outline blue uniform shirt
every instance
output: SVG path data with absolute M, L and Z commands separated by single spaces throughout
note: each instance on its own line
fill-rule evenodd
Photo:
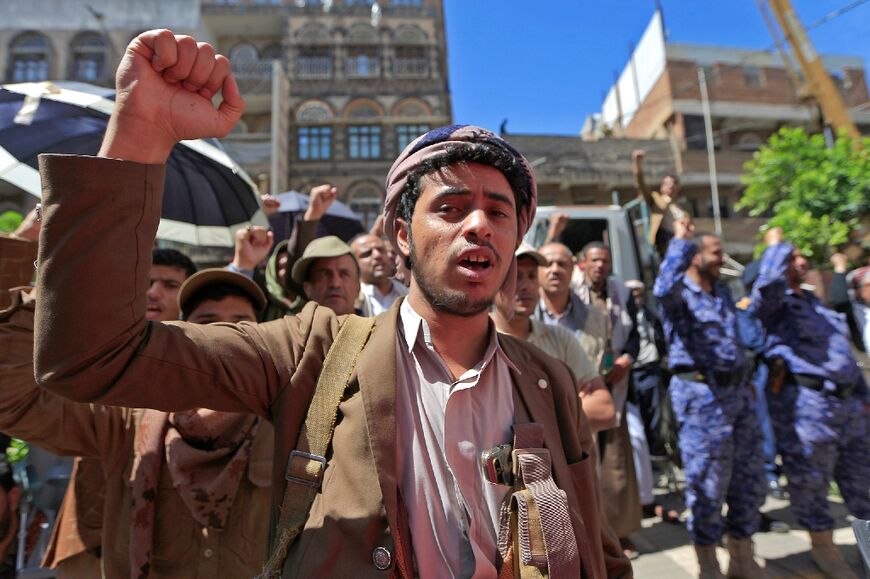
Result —
M 759 354 L 764 351 L 765 338 L 763 326 L 755 314 L 749 308 L 749 300 L 746 298 L 737 304 L 737 321 L 738 335 L 743 346 L 754 353 Z
M 714 285 L 712 293 L 706 292 L 684 274 L 697 248 L 692 242 L 680 239 L 671 239 L 652 293 L 659 299 L 665 333 L 669 347 L 669 364 L 671 368 L 685 367 L 706 371 L 742 373 L 744 365 L 744 353 L 737 335 L 736 309 L 726 285 L 719 283 Z
M 858 387 L 857 394 L 866 402 L 870 402 L 870 393 L 851 350 L 848 329 L 844 316 L 822 305 L 818 298 L 810 292 L 804 291 L 801 296 L 789 288 L 785 276 L 789 260 L 794 248 L 787 242 L 767 247 L 762 257 L 760 275 L 753 289 L 752 306 L 765 327 L 767 335 L 765 349 L 766 357 L 783 357 L 791 372 L 818 377 L 826 381 L 824 389 L 835 390 L 835 384 L 853 384 Z

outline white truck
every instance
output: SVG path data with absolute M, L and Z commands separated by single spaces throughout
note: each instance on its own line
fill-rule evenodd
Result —
M 602 241 L 611 247 L 613 259 L 613 275 L 624 281 L 635 279 L 643 281 L 649 289 L 654 281 L 656 269 L 653 250 L 648 243 L 645 232 L 644 217 L 645 205 L 637 199 L 623 206 L 615 205 L 591 205 L 545 206 L 538 207 L 533 223 L 525 237 L 526 241 L 536 248 L 542 245 L 546 239 L 551 217 L 557 213 L 568 214 L 569 221 L 560 239 L 575 255 L 588 243 L 594 241 Z

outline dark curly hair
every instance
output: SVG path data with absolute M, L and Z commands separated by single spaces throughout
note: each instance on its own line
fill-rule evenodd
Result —
M 494 167 L 504 174 L 513 191 L 518 215 L 528 203 L 532 193 L 528 189 L 529 180 L 525 169 L 514 155 L 502 148 L 483 143 L 460 142 L 449 146 L 443 154 L 424 160 L 409 176 L 398 203 L 397 216 L 406 222 L 410 238 L 412 217 L 416 205 L 422 193 L 420 183 L 423 177 L 450 166 L 463 165 L 470 163 L 478 163 Z M 406 257 L 406 266 L 408 270 L 412 268 L 411 257 Z

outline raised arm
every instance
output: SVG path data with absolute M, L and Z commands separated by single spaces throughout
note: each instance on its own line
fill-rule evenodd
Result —
M 651 207 L 655 206 L 651 191 L 645 181 L 642 166 L 642 162 L 645 156 L 645 150 L 637 150 L 632 153 L 633 171 L 635 180 L 635 184 L 639 194 L 643 197 L 646 203 Z
M 686 220 L 679 220 L 674 222 L 675 236 L 670 242 L 653 288 L 653 293 L 666 312 L 679 307 L 681 300 L 679 293 L 679 283 L 683 278 L 697 249 L 691 240 L 693 235 L 694 226 Z
M 321 320 L 319 327 L 329 329 L 335 317 L 312 306 L 303 315 L 260 325 L 197 325 L 152 323 L 145 320 L 145 301 L 151 252 L 161 211 L 165 159 L 177 140 L 226 135 L 241 113 L 242 103 L 226 59 L 188 37 L 176 37 L 166 30 L 140 34 L 128 47 L 117 74 L 118 102 L 100 153 L 104 158 L 41 156 L 40 167 L 44 191 L 44 219 L 39 260 L 39 298 L 36 309 L 34 366 L 39 384 L 75 401 L 174 410 L 202 407 L 268 416 L 270 404 L 281 388 L 291 383 L 296 369 L 306 363 L 305 356 L 322 356 L 331 341 L 332 331 L 312 332 L 312 321 Z M 224 101 L 216 108 L 211 99 L 221 89 Z
M 833 272 L 829 294 L 828 302 L 832 308 L 841 313 L 851 313 L 851 303 L 848 294 L 847 274 L 848 258 L 844 253 L 836 253 L 831 256 L 830 261 L 833 267 Z
M 786 277 L 789 261 L 794 251 L 794 247 L 789 243 L 783 241 L 782 231 L 778 227 L 767 232 L 765 239 L 768 245 L 761 257 L 759 275 L 753 287 L 751 308 L 753 312 L 765 325 L 781 313 L 784 306 L 784 298 L 788 283 Z

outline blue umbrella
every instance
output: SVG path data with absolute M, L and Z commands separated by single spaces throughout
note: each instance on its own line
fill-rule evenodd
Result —
M 309 197 L 297 191 L 289 191 L 275 196 L 280 203 L 278 213 L 270 218 L 270 223 L 275 234 L 276 241 L 289 238 L 296 221 L 300 219 L 308 207 L 309 203 Z M 360 217 L 345 204 L 336 200 L 330 206 L 321 220 L 321 224 L 318 231 L 318 235 L 335 235 L 346 241 L 365 231 L 361 223 Z
M 114 106 L 114 91 L 82 83 L 64 82 L 60 83 L 26 83 L 0 86 L 0 179 L 37 197 L 41 196 L 37 159 L 40 153 L 58 153 L 95 155 L 98 151 L 110 115 Z M 162 217 L 158 233 L 160 239 L 195 245 L 233 247 L 234 230 L 251 225 L 267 225 L 256 186 L 244 172 L 229 158 L 215 140 L 183 141 L 175 146 L 166 164 L 166 178 Z

